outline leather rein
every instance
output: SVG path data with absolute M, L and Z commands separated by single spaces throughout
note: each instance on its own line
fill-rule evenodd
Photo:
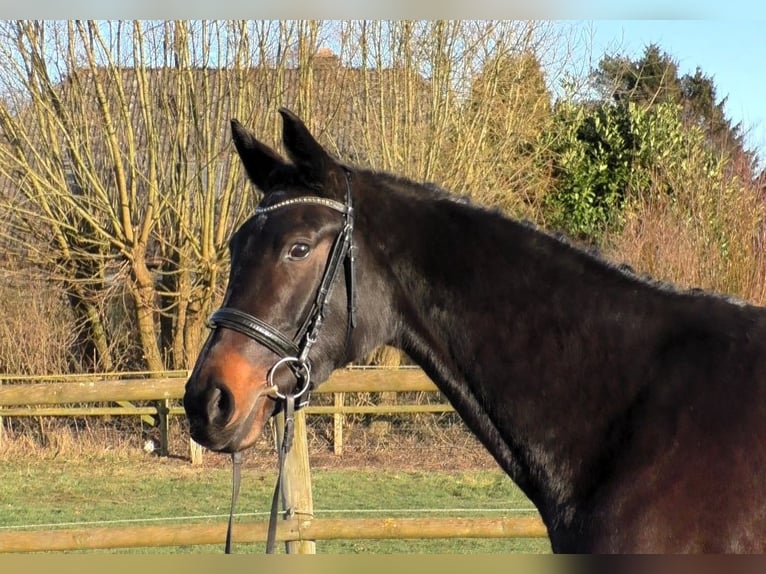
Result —
M 225 328 L 237 331 L 260 343 L 281 357 L 268 371 L 266 392 L 274 399 L 281 402 L 284 410 L 285 424 L 281 443 L 278 448 L 278 475 L 272 500 L 266 545 L 266 553 L 274 553 L 276 537 L 276 526 L 284 463 L 293 441 L 295 410 L 307 405 L 311 378 L 311 363 L 309 354 L 318 337 L 325 318 L 326 307 L 341 267 L 345 270 L 348 315 L 345 344 L 347 353 L 351 332 L 356 324 L 356 304 L 354 258 L 355 247 L 353 243 L 354 213 L 349 175 L 346 171 L 346 194 L 345 203 L 316 196 L 297 197 L 255 209 L 255 215 L 261 215 L 298 205 L 313 205 L 325 207 L 341 213 L 344 218 L 343 225 L 334 242 L 310 312 L 292 339 L 273 326 L 243 311 L 229 307 L 223 307 L 214 312 L 208 320 L 208 327 L 212 329 Z M 231 505 L 226 536 L 225 553 L 230 554 L 234 514 L 239 492 L 242 457 L 239 451 L 231 454 L 233 464 Z M 281 392 L 274 382 L 275 371 L 282 366 L 289 368 L 295 377 L 297 384 L 293 390 Z M 286 515 L 290 515 L 293 509 L 284 509 Z

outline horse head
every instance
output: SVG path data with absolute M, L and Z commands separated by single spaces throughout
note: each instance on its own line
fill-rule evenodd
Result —
M 231 265 L 227 288 L 221 308 L 210 317 L 211 332 L 198 357 L 185 389 L 184 404 L 193 439 L 210 449 L 232 453 L 253 445 L 269 418 L 279 410 L 282 398 L 293 397 L 300 406 L 312 387 L 326 379 L 332 371 L 358 355 L 360 346 L 351 335 L 357 321 L 354 254 L 357 248 L 354 236 L 353 173 L 337 161 L 318 143 L 298 117 L 282 108 L 283 144 L 291 161 L 286 161 L 275 151 L 259 141 L 235 119 L 231 125 L 234 144 L 250 180 L 265 193 L 254 214 L 233 235 L 229 243 Z

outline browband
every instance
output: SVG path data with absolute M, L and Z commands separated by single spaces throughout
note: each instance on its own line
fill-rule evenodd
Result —
M 330 208 L 344 214 L 348 213 L 349 207 L 343 203 L 330 199 L 313 196 L 304 196 L 285 200 L 266 207 L 255 207 L 255 214 L 262 214 L 293 205 L 302 205 L 309 204 L 322 206 Z

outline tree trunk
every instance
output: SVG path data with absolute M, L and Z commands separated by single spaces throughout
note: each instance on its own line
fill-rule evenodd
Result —
M 130 287 L 135 303 L 135 315 L 139 339 L 146 368 L 151 371 L 162 371 L 165 367 L 160 351 L 155 320 L 155 314 L 157 307 L 156 299 L 157 295 L 152 274 L 145 264 L 145 250 L 137 248 L 133 251 L 135 255 L 131 268 L 133 279 L 130 283 Z

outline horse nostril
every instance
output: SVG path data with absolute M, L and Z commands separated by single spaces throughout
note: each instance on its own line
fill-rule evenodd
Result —
M 220 426 L 224 426 L 229 422 L 234 410 L 234 403 L 233 398 L 229 390 L 224 387 L 216 384 L 209 393 L 207 400 L 207 413 L 209 422 Z

